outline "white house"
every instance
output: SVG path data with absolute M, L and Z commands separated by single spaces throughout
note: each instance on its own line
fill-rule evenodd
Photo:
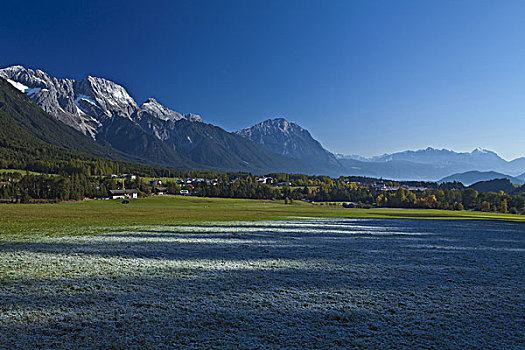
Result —
M 153 179 L 149 181 L 151 187 L 152 186 L 158 186 L 162 185 L 162 181 L 161 180 Z
M 256 181 L 260 184 L 271 184 L 273 183 L 273 179 L 271 177 L 267 177 L 264 176 L 256 178 Z
M 110 197 L 113 199 L 135 198 L 138 198 L 138 191 L 135 189 L 131 189 L 127 190 L 110 190 Z

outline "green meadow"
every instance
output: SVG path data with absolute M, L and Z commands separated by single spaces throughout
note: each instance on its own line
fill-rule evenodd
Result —
M 525 216 L 506 214 L 459 211 L 379 208 L 371 209 L 344 208 L 340 206 L 333 206 L 296 202 L 286 205 L 281 201 L 274 201 L 239 199 L 207 198 L 171 196 L 130 200 L 130 204 L 122 204 L 120 200 L 91 200 L 80 202 L 56 204 L 30 204 L 0 205 L 0 233 L 4 234 L 63 234 L 68 235 L 98 233 L 141 225 L 157 225 L 190 224 L 223 221 L 248 221 L 320 218 L 399 218 L 422 219 L 475 219 L 512 221 L 525 223 Z

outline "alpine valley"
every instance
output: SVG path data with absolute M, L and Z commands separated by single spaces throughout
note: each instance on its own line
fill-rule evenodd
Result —
M 4 147 L 15 149 L 15 145 L 7 141 L 29 136 L 36 146 L 46 144 L 93 156 L 176 169 L 193 169 L 250 172 L 259 174 L 277 172 L 316 174 L 333 176 L 348 175 L 379 177 L 390 179 L 435 181 L 445 178 L 452 180 L 466 178 L 460 174 L 468 172 L 468 183 L 485 180 L 492 176 L 525 181 L 525 156 L 508 162 L 490 150 L 479 149 L 466 153 L 429 148 L 423 150 L 402 152 L 369 158 L 355 156 L 335 155 L 328 151 L 304 128 L 283 118 L 271 119 L 235 132 L 228 132 L 220 127 L 207 123 L 197 114 L 177 112 L 161 104 L 152 97 L 140 105 L 130 96 L 124 87 L 104 78 L 89 76 L 81 80 L 55 78 L 43 71 L 30 69 L 18 65 L 0 69 L 0 107 L 5 124 L 11 126 L 4 130 Z

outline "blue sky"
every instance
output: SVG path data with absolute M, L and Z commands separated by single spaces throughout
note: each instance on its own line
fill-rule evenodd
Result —
M 271 117 L 284 117 L 305 127 L 330 151 L 350 154 L 373 155 L 430 146 L 465 151 L 480 147 L 492 149 L 508 160 L 525 154 L 525 1 L 305 1 L 131 1 L 8 1 L 2 4 L 0 66 L 19 64 L 44 70 L 56 77 L 81 78 L 89 74 L 104 77 L 122 84 L 139 103 L 152 96 L 175 111 L 200 113 L 205 120 L 231 131 L 251 125 Z

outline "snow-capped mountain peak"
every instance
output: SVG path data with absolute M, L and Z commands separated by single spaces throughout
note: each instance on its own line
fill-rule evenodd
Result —
M 184 118 L 183 114 L 173 111 L 157 102 L 154 98 L 150 98 L 140 106 L 140 112 L 145 112 L 160 119 L 165 120 L 179 120 Z
M 490 150 L 479 147 L 477 147 L 470 153 L 473 154 L 477 154 L 475 153 L 482 154 L 496 154 L 496 153 Z

